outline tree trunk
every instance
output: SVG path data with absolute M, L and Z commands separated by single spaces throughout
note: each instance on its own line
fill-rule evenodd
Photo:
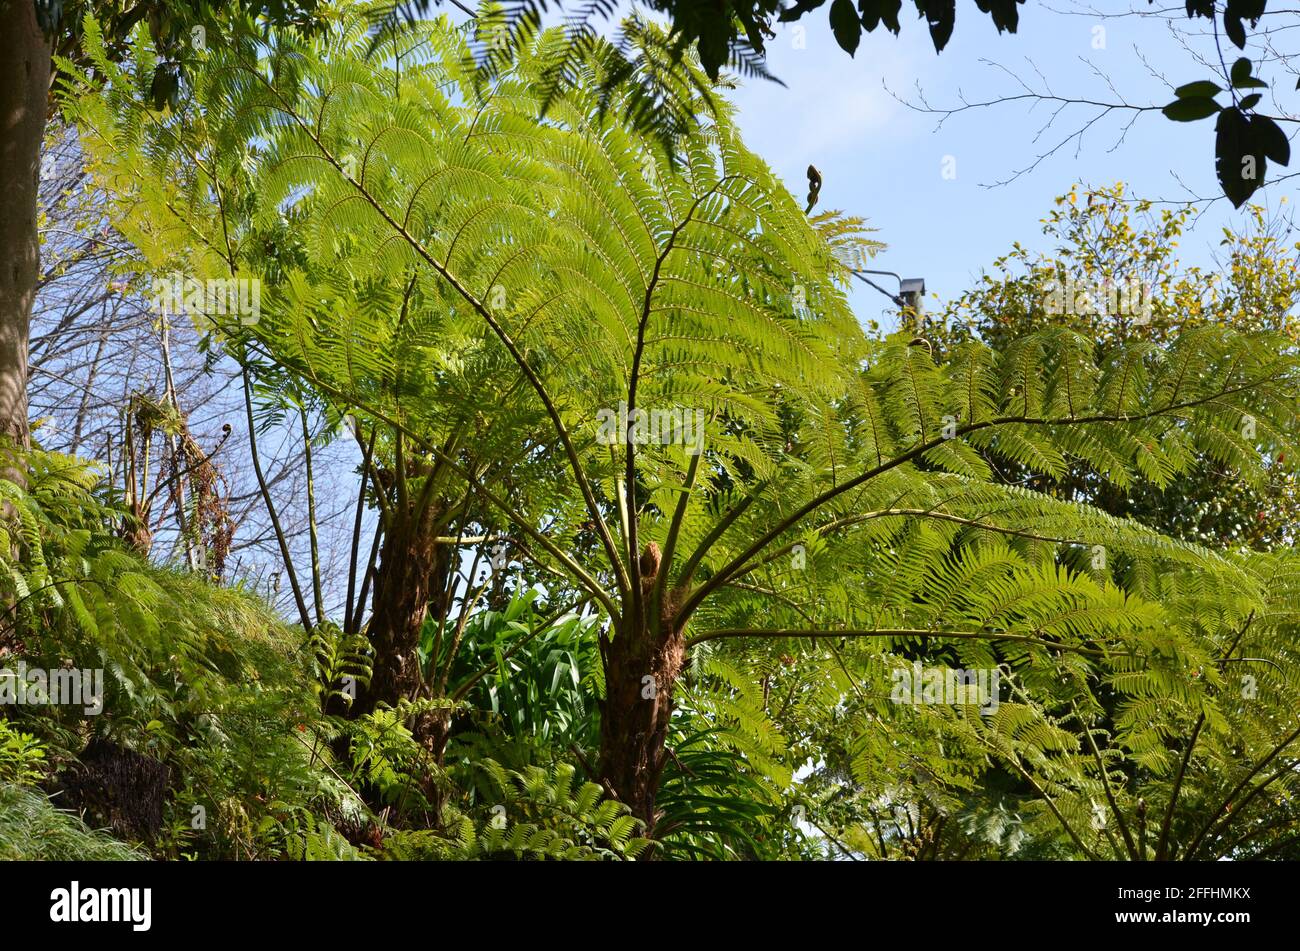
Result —
M 415 700 L 424 695 L 425 681 L 418 654 L 420 634 L 432 603 L 441 605 L 447 581 L 449 549 L 435 542 L 437 520 L 431 505 L 421 517 L 396 518 L 385 535 L 380 560 L 376 571 L 372 614 L 369 625 L 370 640 L 375 652 L 371 682 L 359 698 L 358 711 L 371 712 L 379 702 L 394 706 L 402 699 Z M 417 716 L 412 732 L 440 764 L 449 726 L 449 718 L 439 712 Z
M 666 742 L 672 710 L 672 694 L 685 662 L 685 639 L 668 604 L 661 609 L 659 623 L 654 623 L 648 604 L 656 575 L 645 570 L 647 558 L 643 556 L 642 582 L 647 617 L 627 620 L 612 641 L 602 640 L 607 695 L 601 710 L 601 749 L 599 769 L 603 781 L 645 826 L 644 835 L 652 838 L 657 820 L 656 799 L 662 772 L 667 757 Z M 652 564 L 658 568 L 658 549 L 654 546 Z
M 0 435 L 24 450 L 28 445 L 27 369 L 29 324 L 39 275 L 39 240 L 37 230 L 37 197 L 40 159 L 47 114 L 51 67 L 51 48 L 37 26 L 33 0 L 0 0 Z M 14 468 L 6 459 L 2 472 L 9 477 Z

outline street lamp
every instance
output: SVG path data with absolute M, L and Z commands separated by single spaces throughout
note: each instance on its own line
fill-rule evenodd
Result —
M 893 301 L 900 309 L 911 308 L 919 317 L 922 313 L 925 290 L 925 282 L 923 278 L 905 279 L 893 272 L 858 269 L 852 269 L 851 273 L 860 280 L 869 285 Z M 867 274 L 890 276 L 899 282 L 900 290 L 897 295 L 891 294 L 882 287 L 865 276 Z
M 923 308 L 923 301 L 926 288 L 924 278 L 900 279 L 900 296 L 915 312 L 919 317 L 922 312 Z

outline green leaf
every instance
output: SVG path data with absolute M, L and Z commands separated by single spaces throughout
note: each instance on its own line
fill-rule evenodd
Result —
M 1230 78 L 1232 86 L 1237 89 L 1252 88 L 1267 88 L 1267 83 L 1251 75 L 1252 65 L 1249 59 L 1245 57 L 1241 57 L 1234 62 L 1230 72 Z
M 830 23 L 837 42 L 852 57 L 860 42 L 862 25 L 853 4 L 852 0 L 834 0 L 830 12 Z
M 1243 98 L 1239 104 L 1239 108 L 1246 110 L 1252 109 L 1257 105 L 1261 98 L 1261 94 L 1252 94 Z
M 916 0 L 917 9 L 927 21 L 936 52 L 942 52 L 952 34 L 955 20 L 955 0 Z
M 1185 122 L 1194 121 L 1208 117 L 1219 111 L 1222 107 L 1212 99 L 1206 98 L 1184 98 L 1178 99 L 1164 107 L 1162 111 L 1165 116 L 1174 121 Z
M 1262 182 L 1265 169 L 1263 155 L 1255 153 L 1252 132 L 1248 118 L 1237 107 L 1229 107 L 1220 112 L 1216 125 L 1216 172 L 1225 196 L 1238 208 L 1245 203 Z
M 1226 11 L 1223 16 L 1224 29 L 1229 39 L 1240 49 L 1244 49 L 1246 42 L 1245 31 L 1240 19 Z
M 1018 24 L 1018 4 L 1024 0 L 976 0 L 978 8 L 983 12 L 990 14 L 999 33 L 1007 31 L 1015 34 Z
M 782 10 L 778 18 L 778 22 L 793 22 L 801 18 L 803 14 L 820 7 L 826 0 L 799 0 L 795 4 Z
M 1223 89 L 1213 81 L 1202 80 L 1186 84 L 1177 88 L 1174 93 L 1180 98 L 1198 98 L 1205 97 L 1212 98 Z
M 888 30 L 896 35 L 900 32 L 899 14 L 903 0 L 858 0 L 858 7 L 863 25 L 867 32 L 871 32 L 882 22 Z
M 1284 166 L 1289 164 L 1290 144 L 1284 132 L 1273 119 L 1266 116 L 1254 115 L 1250 117 L 1250 134 L 1256 149 L 1268 158 Z
M 161 111 L 169 105 L 174 109 L 179 104 L 180 82 L 179 68 L 171 64 L 161 63 L 155 69 L 150 88 L 150 98 L 156 111 Z

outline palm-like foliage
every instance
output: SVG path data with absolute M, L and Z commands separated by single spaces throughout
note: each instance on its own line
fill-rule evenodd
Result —
M 145 858 L 141 852 L 101 831 L 89 829 L 76 815 L 59 809 L 38 791 L 9 784 L 0 784 L 0 857 L 7 861 L 134 861 Z
M 1230 632 L 1250 622 L 1262 658 L 1284 653 L 1294 623 L 1270 607 L 1276 566 L 1208 551 L 1038 491 L 995 484 L 993 467 L 1010 464 L 1052 478 L 1073 467 L 1121 488 L 1142 481 L 1160 486 L 1205 458 L 1258 481 L 1265 461 L 1295 454 L 1298 366 L 1284 339 L 1202 326 L 1163 349 L 1136 343 L 1104 350 L 1067 328 L 1028 334 L 995 349 L 969 341 L 939 364 L 922 340 L 868 341 L 844 304 L 840 251 L 868 246 L 857 223 L 832 215 L 809 221 L 762 161 L 745 149 L 726 110 L 679 142 L 676 162 L 605 104 L 599 55 L 573 66 L 586 78 L 537 121 L 540 78 L 559 35 L 549 32 L 485 87 L 468 62 L 469 36 L 439 20 L 382 40 L 374 57 L 357 19 L 344 15 L 327 37 L 215 49 L 182 114 L 142 121 L 129 96 L 115 94 L 149 72 L 102 65 L 108 88 L 76 109 L 101 170 L 130 203 L 125 226 L 156 268 L 179 243 L 196 273 L 262 275 L 265 318 L 252 328 L 221 327 L 235 347 L 291 370 L 335 406 L 383 424 L 418 447 L 443 480 L 517 537 L 529 563 L 562 576 L 604 611 L 601 779 L 653 830 L 658 784 L 668 764 L 672 698 L 690 648 L 718 654 L 696 667 L 713 710 L 762 692 L 743 721 L 751 751 L 761 750 L 772 693 L 789 695 L 780 715 L 812 725 L 849 711 L 858 735 L 846 772 L 924 761 L 910 779 L 944 802 L 943 787 L 971 788 L 986 761 L 1015 772 L 1082 852 L 1098 848 L 1078 831 L 1081 811 L 1101 793 L 1115 811 L 1196 777 L 1169 771 L 1169 717 L 1191 711 L 1216 726 L 1215 674 L 1189 686 L 1187 673 L 1245 661 Z M 1005 671 L 1014 696 L 987 722 L 964 710 L 899 710 L 880 695 L 891 664 L 922 657 Z M 674 429 L 646 440 L 636 414 L 645 409 L 702 414 L 705 441 L 687 446 Z M 538 463 L 541 491 L 517 501 L 510 470 L 478 463 L 495 455 Z M 1276 705 L 1237 726 L 1255 747 L 1287 738 Z M 1107 765 L 1120 748 L 1152 778 L 1127 773 L 1124 800 Z M 750 664 L 759 676 L 745 687 L 721 675 L 721 657 Z M 1073 729 L 1102 708 L 1114 722 L 1105 740 Z M 600 421 L 627 411 L 609 439 Z M 902 724 L 915 738 L 898 751 Z

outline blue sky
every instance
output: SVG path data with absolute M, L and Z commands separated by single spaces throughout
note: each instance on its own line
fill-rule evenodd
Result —
M 806 194 L 806 167 L 813 162 L 825 177 L 819 205 L 864 216 L 888 247 L 877 259 L 877 268 L 926 279 L 928 292 L 944 300 L 956 296 L 1017 239 L 1031 248 L 1044 247 L 1039 223 L 1056 197 L 1078 182 L 1107 186 L 1123 179 L 1141 197 L 1172 200 L 1219 195 L 1213 163 L 1213 120 L 1175 124 L 1157 113 L 1143 113 L 1119 141 L 1132 114 L 1112 114 L 1093 124 L 1078 150 L 1073 140 L 1029 173 L 1002 187 L 984 187 L 1008 178 L 1099 114 L 1099 109 L 1071 106 L 1035 144 L 1034 138 L 1054 111 L 1046 104 L 1013 103 L 952 116 L 936 131 L 937 118 L 912 111 L 885 90 L 917 103 L 917 84 L 933 107 L 958 105 L 960 92 L 971 102 L 1025 91 L 1008 70 L 1040 92 L 1047 85 L 1059 96 L 1160 106 L 1173 99 L 1172 87 L 1213 76 L 1218 57 L 1201 21 L 1188 21 L 1180 13 L 1171 23 L 1130 16 L 1105 18 L 1056 12 L 1033 0 L 1022 7 L 1019 33 L 1001 35 L 970 0 L 957 3 L 957 28 L 945 52 L 936 55 L 924 22 L 911 17 L 906 2 L 899 38 L 881 29 L 864 37 L 853 59 L 837 46 L 827 24 L 827 5 L 806 17 L 802 49 L 787 24 L 769 44 L 769 67 L 787 86 L 751 79 L 730 96 L 738 106 L 747 143 L 773 166 L 799 198 Z M 1208 264 L 1224 225 L 1244 220 L 1224 199 L 1207 207 L 1179 249 L 1186 262 Z M 861 319 L 880 318 L 893 304 L 860 284 L 852 300 Z M 1275 209 L 1291 182 L 1257 193 L 1256 200 Z M 1296 81 L 1274 69 L 1261 71 L 1286 96 Z M 955 161 L 955 178 L 942 177 L 946 155 Z M 1107 9 L 1123 11 L 1128 5 L 1109 3 Z M 1225 43 L 1229 64 L 1236 51 Z

